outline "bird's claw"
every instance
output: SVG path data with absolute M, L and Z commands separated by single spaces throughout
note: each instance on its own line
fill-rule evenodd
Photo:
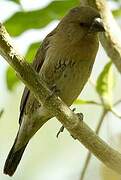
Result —
M 76 110 L 76 108 L 73 108 L 72 111 L 75 112 Z
M 71 135 L 74 140 L 78 139 L 75 137 L 73 136 L 75 135 Z
M 77 113 L 77 115 L 80 121 L 83 121 L 83 114 L 81 113 Z M 71 135 L 75 141 L 77 138 L 73 135 Z M 73 110 L 72 109 L 72 111 L 73 111 Z
M 77 115 L 80 121 L 83 121 L 83 116 L 84 118 L 83 113 L 77 113 Z
M 61 126 L 61 127 L 56 136 L 58 138 L 60 134 L 60 133 L 64 131 L 64 126 Z

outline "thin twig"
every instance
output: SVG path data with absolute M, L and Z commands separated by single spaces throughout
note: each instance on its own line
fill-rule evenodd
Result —
M 92 154 L 89 150 L 85 161 L 81 175 L 80 180 L 83 180 L 88 167 L 89 163 L 91 159 Z M 103 111 L 97 126 L 95 133 L 98 135 L 100 130 L 105 117 L 108 111 L 104 109 L 103 110 Z
M 121 103 L 121 99 L 120 99 L 114 103 L 113 106 L 116 106 L 120 104 Z
M 111 111 L 113 115 L 114 114 L 117 118 L 121 119 L 121 114 L 117 114 L 119 113 L 114 110 L 116 109 L 110 109 L 110 113 Z
M 88 167 L 91 157 L 92 154 L 88 151 L 88 153 L 83 167 L 81 175 L 80 180 L 83 180 Z

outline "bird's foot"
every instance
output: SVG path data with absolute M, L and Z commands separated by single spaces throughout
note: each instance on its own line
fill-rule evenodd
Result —
M 77 113 L 77 115 L 80 121 L 83 121 L 83 117 L 84 117 L 82 113 Z M 73 135 L 71 135 L 75 141 L 77 138 Z
M 58 138 L 59 137 L 60 133 L 64 131 L 64 126 L 61 126 L 61 127 L 56 136 Z M 77 117 L 78 116 L 80 121 L 83 121 L 83 114 L 81 113 L 77 113 Z M 76 140 L 76 136 L 75 138 L 72 134 L 71 136 Z M 76 110 L 75 107 L 72 111 L 74 112 Z
M 62 133 L 64 130 L 64 126 L 61 126 L 61 127 L 56 136 L 58 138 L 61 132 Z
M 77 113 L 77 115 L 80 121 L 83 121 L 84 115 L 83 117 L 83 113 Z

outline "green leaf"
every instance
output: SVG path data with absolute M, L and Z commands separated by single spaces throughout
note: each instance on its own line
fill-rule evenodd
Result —
M 16 13 L 3 24 L 7 27 L 6 28 L 10 34 L 10 35 L 14 36 L 18 36 L 19 35 L 25 31 L 31 29 L 36 29 L 45 27 L 48 24 L 52 21 L 54 20 L 58 20 L 62 18 L 69 9 L 75 6 L 79 5 L 79 0 L 65 0 L 61 1 L 55 1 L 51 2 L 48 6 L 42 9 L 31 11 L 26 12 L 22 11 Z
M 39 42 L 35 42 L 37 43 L 34 43 L 30 45 L 26 54 L 25 57 L 26 60 L 31 63 L 33 60 L 35 56 L 37 49 L 39 48 L 41 43 Z
M 20 0 L 8 0 L 6 1 L 11 1 L 16 3 L 19 4 L 20 4 Z
M 112 12 L 115 17 L 120 17 L 121 15 L 121 8 L 117 9 L 112 11 Z
M 8 67 L 7 71 L 6 72 L 6 81 L 8 90 L 12 91 L 17 84 L 18 84 L 19 80 L 16 75 L 14 71 L 11 67 Z
M 103 70 L 100 74 L 97 80 L 96 85 L 96 89 L 99 94 L 102 98 L 105 104 L 106 106 L 107 104 L 107 107 L 112 105 L 112 91 L 114 86 L 114 82 L 112 68 L 112 62 L 110 62 L 106 64 Z
M 19 80 L 16 75 L 16 74 L 12 68 L 10 67 L 8 67 L 6 73 L 6 82 L 8 90 L 12 91 L 20 81 Z M 36 52 L 38 48 L 39 46 L 40 48 L 40 42 L 36 42 L 36 43 L 31 44 L 29 48 L 28 49 L 27 54 L 26 52 L 25 58 L 27 61 L 31 63 L 33 60 L 35 56 Z
M 87 100 L 78 99 L 74 101 L 74 104 L 79 105 L 83 105 L 90 104 L 99 105 L 97 102 L 88 100 Z
M 1 118 L 4 112 L 3 108 L 1 111 L 0 109 L 0 118 Z

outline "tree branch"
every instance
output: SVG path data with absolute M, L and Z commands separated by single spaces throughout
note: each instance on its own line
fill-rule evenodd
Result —
M 91 159 L 92 153 L 90 152 L 88 152 L 84 165 L 82 171 L 81 175 L 80 180 L 83 180 L 88 167 L 89 163 Z M 98 124 L 96 128 L 95 133 L 98 135 L 102 125 L 105 117 L 108 112 L 106 109 L 103 109 L 103 111 L 99 120 Z
M 119 153 L 108 145 L 89 128 L 84 122 L 80 120 L 79 116 L 75 114 L 66 106 L 64 102 L 62 102 L 60 98 L 55 96 L 54 94 L 52 95 L 51 91 L 46 87 L 45 83 L 41 80 L 39 76 L 31 66 L 19 55 L 17 53 L 10 43 L 9 36 L 4 27 L 0 24 L 0 53 L 4 58 L 14 69 L 19 77 L 34 94 L 38 101 L 43 103 L 43 104 L 53 115 L 57 117 L 57 118 L 64 126 L 70 133 L 73 137 L 77 139 L 87 148 L 100 160 L 107 166 L 112 169 L 121 174 L 121 154 Z
M 103 20 L 104 25 L 106 32 L 101 34 L 100 36 L 100 40 L 102 45 L 106 51 L 108 56 L 110 57 L 113 62 L 120 73 L 121 73 L 121 37 L 121 31 L 112 14 L 108 6 L 108 4 L 105 0 L 81 0 L 81 2 L 84 1 L 83 2 L 85 5 L 89 5 L 96 8 L 99 12 Z

